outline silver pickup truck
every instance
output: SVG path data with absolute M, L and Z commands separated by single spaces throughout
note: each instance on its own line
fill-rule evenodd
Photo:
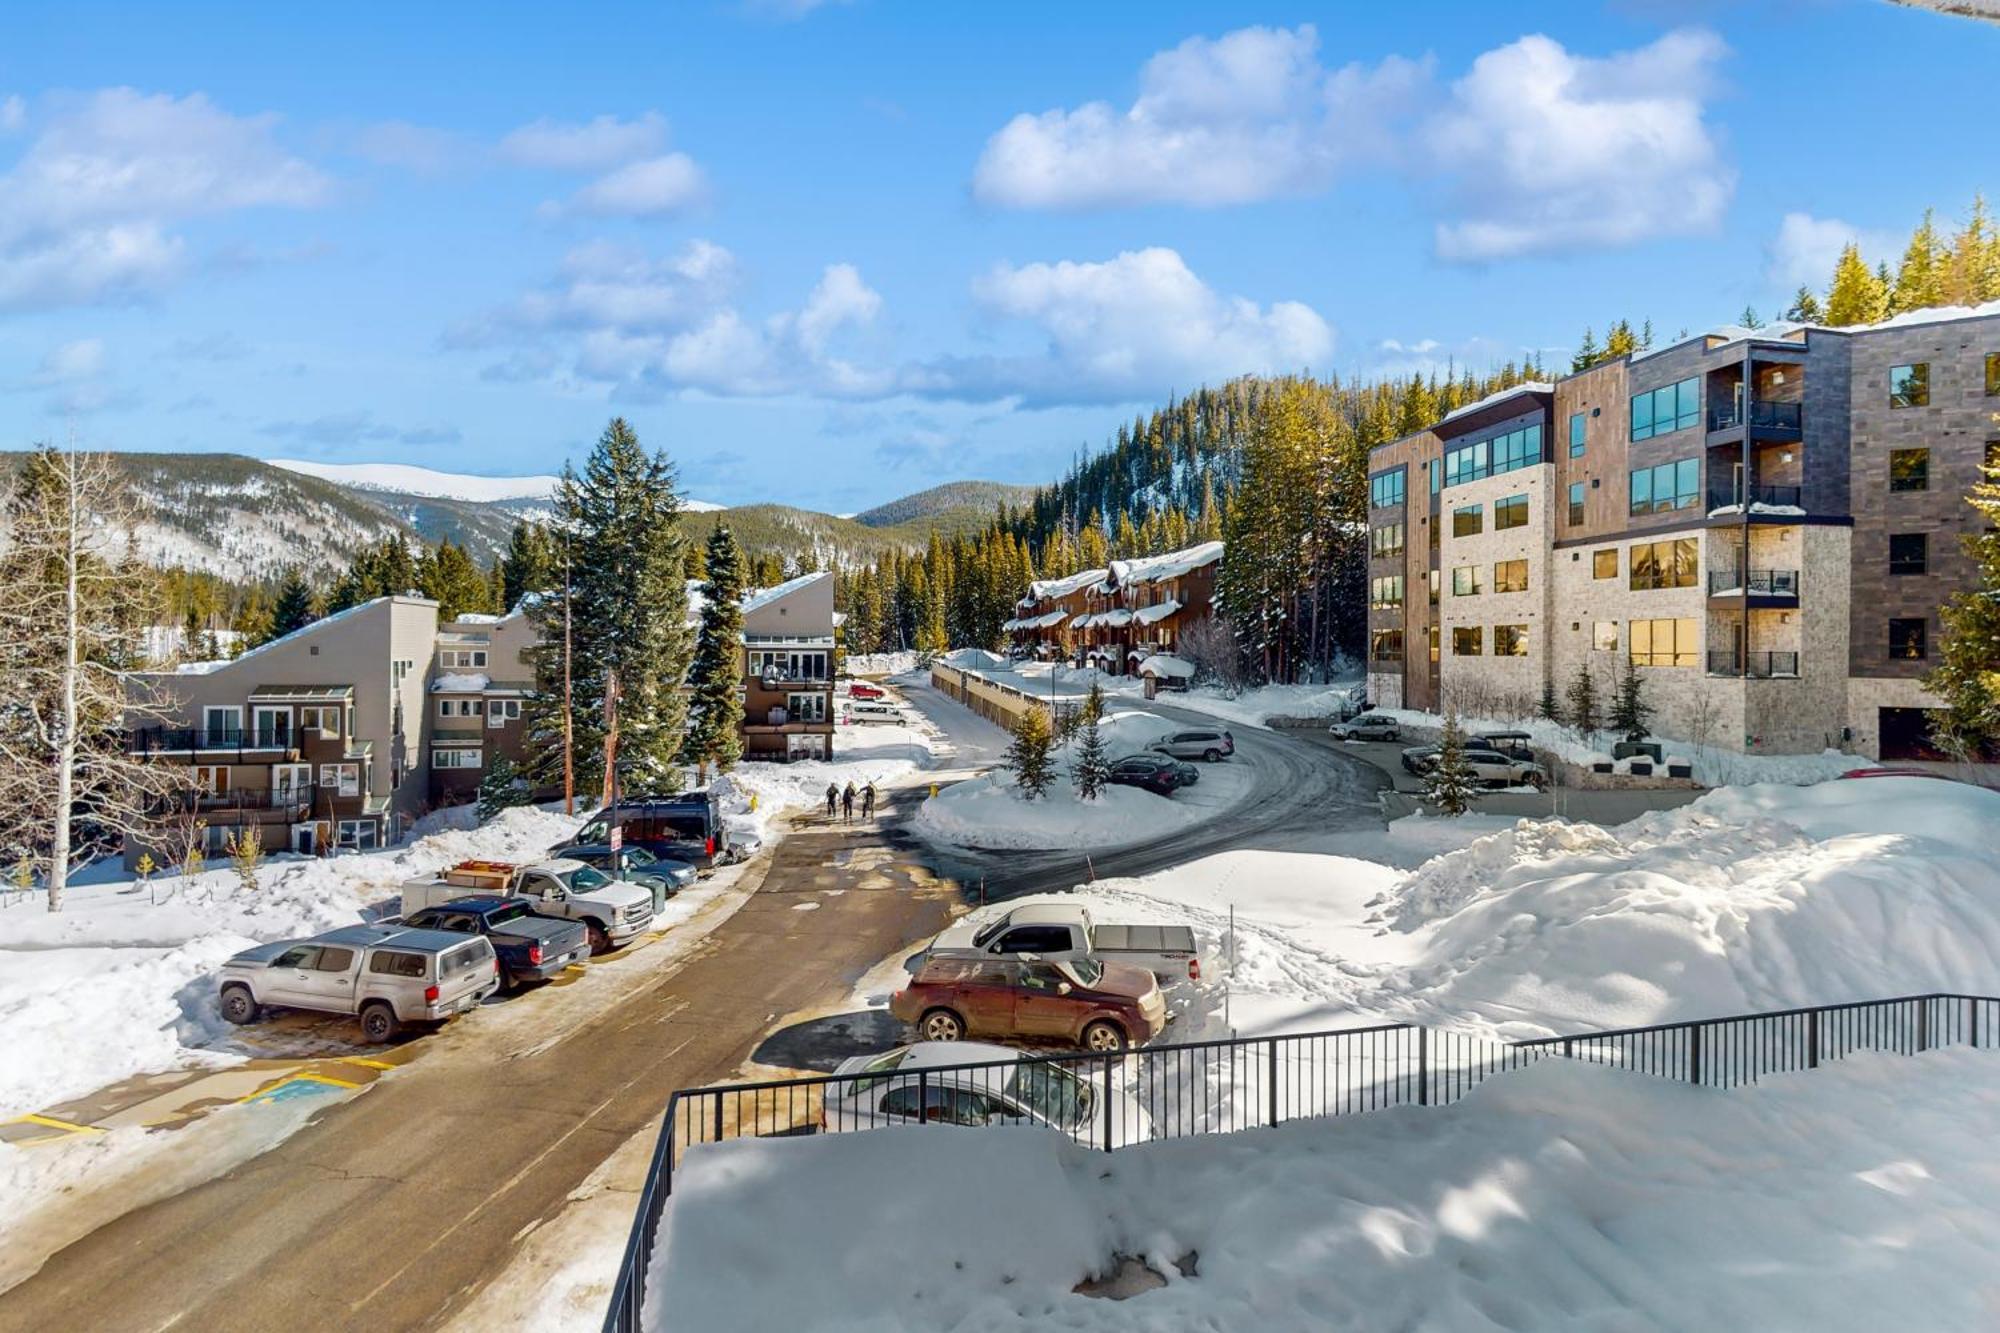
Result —
M 437 875 L 403 883 L 400 909 L 405 916 L 468 894 L 526 898 L 535 914 L 578 922 L 586 928 L 592 953 L 598 956 L 631 942 L 650 928 L 654 910 L 651 890 L 617 879 L 578 860 L 560 858 L 531 864 L 476 860 L 462 862 Z
M 913 962 L 917 968 L 930 957 L 1007 956 L 1032 955 L 1053 962 L 1085 960 L 1147 968 L 1159 978 L 1163 988 L 1177 982 L 1201 979 L 1199 955 L 1192 929 L 1186 926 L 1095 923 L 1086 907 L 1077 903 L 1047 902 L 1021 905 L 1000 916 L 982 921 L 966 918 L 944 931 Z
M 375 1044 L 389 1041 L 406 1022 L 440 1022 L 475 1006 L 498 989 L 501 979 L 495 953 L 485 937 L 437 930 L 355 925 L 340 928 L 308 939 L 268 943 L 237 954 L 223 964 L 219 981 L 219 1004 L 223 1017 L 235 1025 L 254 1022 L 264 1008 L 290 1008 L 357 1015 L 364 1039 Z

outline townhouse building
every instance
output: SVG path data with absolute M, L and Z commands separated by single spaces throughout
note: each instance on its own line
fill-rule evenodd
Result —
M 1072 624 L 1086 614 L 1089 591 L 1104 579 L 1109 570 L 1095 567 L 1063 578 L 1034 581 L 1016 606 L 1017 616 L 1003 623 L 1002 629 L 1009 634 L 1015 656 L 1060 660 L 1071 659 L 1077 636 Z
M 764 760 L 827 759 L 833 756 L 834 719 L 833 694 L 836 632 L 842 617 L 834 610 L 834 577 L 829 571 L 803 575 L 771 588 L 749 592 L 743 600 L 744 757 Z
M 1550 382 L 1525 384 L 1457 410 L 1428 429 L 1375 448 L 1370 458 L 1369 687 L 1376 704 L 1434 710 L 1529 712 L 1546 683 L 1562 694 L 1581 669 L 1607 693 L 1626 661 L 1642 673 L 1656 733 L 1746 752 L 1796 753 L 1837 746 L 1879 759 L 1926 755 L 1926 711 L 1938 703 L 1920 685 L 1936 654 L 1938 606 L 1976 575 L 1959 539 L 1980 520 L 1964 498 L 2000 450 L 2000 307 L 1924 312 L 1867 328 L 1725 328 Z
M 426 748 L 429 772 L 429 804 L 435 808 L 475 800 L 487 771 L 502 759 L 518 767 L 526 756 L 523 710 L 534 691 L 534 667 L 531 654 L 539 639 L 523 607 L 505 615 L 467 614 L 439 625 L 429 679 L 430 710 Z
M 1021 614 L 1001 626 L 1010 634 L 1016 655 L 1076 661 L 1115 674 L 1129 673 L 1150 655 L 1175 653 L 1186 628 L 1214 614 L 1215 581 L 1224 550 L 1223 542 L 1213 541 L 1161 555 L 1114 561 L 1106 568 L 1083 571 L 1064 579 L 1036 581 L 1015 609 Z

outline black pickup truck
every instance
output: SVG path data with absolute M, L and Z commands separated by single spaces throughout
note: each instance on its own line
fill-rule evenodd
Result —
M 572 964 L 584 962 L 590 953 L 587 930 L 581 923 L 536 915 L 528 899 L 487 896 L 468 896 L 427 907 L 405 917 L 402 924 L 411 927 L 486 936 L 498 959 L 504 991 L 511 991 L 530 981 L 547 980 Z

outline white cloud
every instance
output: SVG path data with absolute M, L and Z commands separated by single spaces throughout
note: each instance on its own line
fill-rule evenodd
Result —
M 667 142 L 667 123 L 657 112 L 648 112 L 630 121 L 604 114 L 584 123 L 567 123 L 541 119 L 515 129 L 501 140 L 500 155 L 519 166 L 576 172 L 599 171 L 657 153 Z
M 680 151 L 631 162 L 608 173 L 580 189 L 567 206 L 568 210 L 597 216 L 656 217 L 683 211 L 700 201 L 706 192 L 705 176 L 692 158 Z
M 486 156 L 486 150 L 455 131 L 400 121 L 387 121 L 364 127 L 353 135 L 350 147 L 355 154 L 372 162 L 430 175 L 477 164 Z
M 984 203 L 1011 208 L 1089 208 L 1165 202 L 1205 206 L 1227 205 L 1324 189 L 1341 166 L 1379 153 L 1390 121 L 1406 111 L 1428 78 L 1428 64 L 1391 57 L 1373 68 L 1355 65 L 1330 73 L 1319 63 L 1317 30 L 1304 24 L 1296 29 L 1244 28 L 1215 39 L 1195 37 L 1152 57 L 1141 72 L 1139 98 L 1123 112 L 1102 101 L 1016 117 L 989 140 L 974 171 L 974 192 Z
M 1892 233 L 1862 229 L 1839 219 L 1821 218 L 1798 211 L 1786 213 L 1769 247 L 1768 281 L 1774 288 L 1789 293 L 1802 284 L 1818 291 L 1827 287 L 1840 254 L 1848 243 L 1859 244 L 1865 257 L 1876 259 L 1892 256 L 1901 243 Z
M 0 101 L 0 133 L 9 134 L 17 133 L 25 126 L 27 117 L 25 100 L 18 95 L 10 95 Z
M 256 207 L 306 208 L 325 202 L 332 189 L 325 174 L 277 145 L 272 116 L 231 116 L 197 93 L 180 99 L 117 87 L 55 104 L 41 131 L 0 179 L 0 309 L 128 298 L 157 290 L 178 275 L 185 245 L 167 226 L 186 219 Z
M 62 344 L 53 349 L 45 356 L 32 381 L 37 386 L 73 383 L 97 377 L 104 369 L 105 345 L 100 338 L 85 338 Z
M 1265 307 L 1245 298 L 1220 294 L 1202 281 L 1173 249 L 1157 247 L 1122 253 L 1106 262 L 1059 262 L 997 267 L 974 284 L 975 299 L 995 319 L 1027 322 L 1044 342 L 1037 354 L 930 362 L 915 382 L 923 391 L 941 397 L 974 399 L 1015 395 L 1030 403 L 1132 401 L 1248 373 L 1274 373 L 1326 366 L 1334 350 L 1334 331 L 1318 313 L 1302 303 L 1281 300 Z
M 1575 55 L 1547 36 L 1531 35 L 1480 56 L 1422 132 L 1433 166 L 1453 181 L 1459 216 L 1436 227 L 1436 246 L 1441 258 L 1472 262 L 1572 248 L 1628 245 L 1654 236 L 1702 233 L 1717 226 L 1736 183 L 1704 118 L 1704 102 L 1726 48 L 1717 36 L 1701 30 L 1668 33 L 1648 46 L 1601 59 Z

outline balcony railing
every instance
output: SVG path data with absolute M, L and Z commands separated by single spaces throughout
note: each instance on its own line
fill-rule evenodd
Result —
M 312 790 L 309 786 L 289 789 L 263 789 L 229 788 L 216 790 L 198 789 L 188 795 L 184 801 L 204 811 L 231 810 L 281 810 L 302 808 L 310 803 Z
M 1709 510 L 1740 509 L 1747 499 L 1753 510 L 1759 507 L 1767 509 L 1796 509 L 1801 507 L 1802 490 L 1799 486 L 1759 485 L 1714 492 L 1709 496 Z
M 192 728 L 150 727 L 135 729 L 128 734 L 127 747 L 131 753 L 141 753 L 204 750 L 288 750 L 296 745 L 295 733 L 291 728 L 246 727 Z
M 1748 424 L 1753 427 L 1798 432 L 1802 430 L 1802 404 L 1798 402 L 1766 401 L 1759 400 L 1749 403 Z M 1745 424 L 1745 414 L 1741 403 L 1730 402 L 1711 410 L 1708 429 L 1715 431 L 1732 429 Z
M 794 671 L 782 669 L 768 669 L 753 674 L 752 679 L 760 683 L 774 685 L 806 685 L 823 686 L 832 684 L 832 677 L 828 669 Z
M 1709 595 L 1734 595 L 1746 592 L 1753 596 L 1780 597 L 1797 597 L 1799 593 L 1799 570 L 1765 570 L 1753 569 L 1747 572 L 1732 570 L 1711 571 L 1709 575 Z
M 1797 652 L 1761 652 L 1739 653 L 1727 650 L 1721 650 L 1708 653 L 1708 675 L 1742 677 L 1757 679 L 1796 678 L 1799 674 L 1799 656 Z

